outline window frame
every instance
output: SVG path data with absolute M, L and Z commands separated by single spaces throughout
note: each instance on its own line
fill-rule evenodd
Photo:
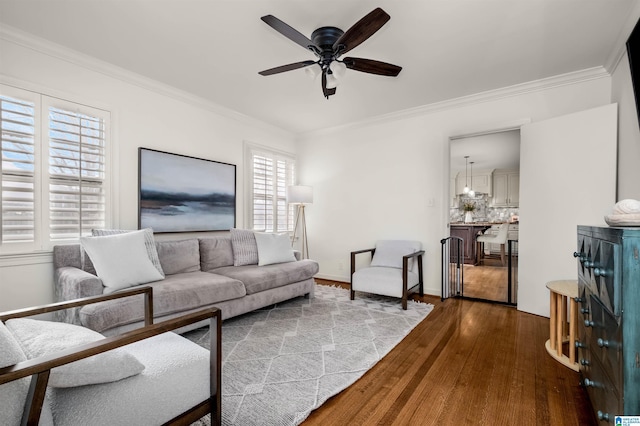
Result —
M 59 108 L 69 111 L 95 116 L 104 120 L 104 178 L 102 182 L 104 190 L 104 227 L 113 226 L 114 210 L 114 202 L 112 189 L 114 176 L 111 159 L 114 149 L 112 137 L 112 120 L 113 112 L 107 108 L 88 104 L 58 93 L 51 95 L 40 89 L 27 89 L 5 83 L 0 81 L 0 93 L 5 96 L 34 103 L 34 157 L 34 241 L 16 243 L 8 242 L 3 243 L 0 236 L 0 257 L 11 257 L 17 255 L 34 254 L 51 251 L 55 245 L 78 243 L 80 236 L 71 238 L 52 239 L 50 229 L 49 152 L 49 107 Z M 0 200 L 0 226 L 2 217 Z
M 287 216 L 287 224 L 286 229 L 278 229 L 278 199 L 284 199 L 285 204 L 287 187 L 291 185 L 295 185 L 297 181 L 298 166 L 295 154 L 288 152 L 256 144 L 245 142 L 244 158 L 245 168 L 245 190 L 246 194 L 245 213 L 245 228 L 260 232 L 279 233 L 285 232 L 292 233 L 295 221 L 295 209 L 293 205 L 286 204 Z M 284 196 L 280 197 L 277 190 L 278 184 L 277 176 L 273 181 L 272 190 L 275 195 L 270 198 L 277 200 L 272 205 L 273 229 L 254 229 L 254 202 L 255 198 L 254 189 L 255 180 L 254 167 L 254 155 L 259 155 L 270 159 L 273 161 L 285 161 L 287 166 L 293 167 L 290 173 L 285 170 L 285 175 Z

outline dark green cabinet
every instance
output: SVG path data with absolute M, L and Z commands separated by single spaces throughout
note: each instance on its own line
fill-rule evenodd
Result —
M 640 415 L 640 228 L 622 228 L 578 226 L 577 239 L 577 250 L 574 254 L 578 260 L 579 310 L 578 333 L 578 358 L 582 383 L 587 389 L 596 416 L 602 423 L 614 424 L 616 415 Z

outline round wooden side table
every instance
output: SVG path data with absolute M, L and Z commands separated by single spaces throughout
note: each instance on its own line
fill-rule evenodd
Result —
M 579 371 L 579 366 L 577 362 L 577 354 L 575 343 L 577 335 L 578 305 L 577 301 L 575 300 L 578 296 L 578 285 L 576 280 L 558 280 L 548 282 L 546 285 L 550 292 L 550 338 L 545 344 L 546 349 L 551 356 L 564 365 L 576 371 Z M 569 356 L 563 354 L 563 343 L 568 341 L 569 345 Z M 569 301 L 569 307 L 566 305 Z

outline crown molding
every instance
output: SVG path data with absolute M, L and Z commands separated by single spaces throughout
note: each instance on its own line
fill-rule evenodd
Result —
M 0 30 L 0 39 L 13 43 L 51 57 L 68 62 L 81 67 L 171 98 L 215 113 L 240 123 L 287 134 L 293 136 L 292 132 L 246 115 L 188 92 L 176 88 L 85 54 L 28 33 L 7 25 L 1 25 Z
M 478 104 L 545 90 L 552 88 L 570 85 L 597 79 L 610 77 L 610 73 L 601 66 L 586 69 L 519 84 L 452 99 L 394 112 L 339 126 L 302 133 L 298 135 L 301 139 L 330 134 L 348 129 L 352 129 L 424 115 L 430 114 L 469 105 Z

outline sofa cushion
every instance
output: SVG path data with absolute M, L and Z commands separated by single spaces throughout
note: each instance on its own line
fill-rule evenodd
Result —
M 249 265 L 237 267 L 224 267 L 216 269 L 215 273 L 239 280 L 243 282 L 246 289 L 246 294 L 254 294 L 266 290 L 305 280 L 313 277 L 318 272 L 319 267 L 316 261 L 306 259 L 306 260 L 262 266 L 253 265 Z
M 107 425 L 158 425 L 166 423 L 174 417 L 209 397 L 209 351 L 186 339 L 173 333 L 166 333 L 125 346 L 126 350 L 136 356 L 147 367 L 141 374 L 116 382 L 72 388 L 56 388 L 50 390 L 49 395 L 56 424 L 68 426 Z
M 82 344 L 95 342 L 104 339 L 102 335 L 87 328 L 65 323 L 38 320 L 27 318 L 17 318 L 6 321 L 6 326 L 12 333 L 29 359 L 37 358 L 41 356 L 50 355 Z M 145 367 L 132 355 L 122 348 L 118 348 L 51 369 L 48 386 L 55 387 L 71 387 L 115 381 L 140 373 Z
M 153 289 L 154 316 L 161 316 L 209 305 L 223 301 L 243 297 L 246 293 L 243 283 L 233 278 L 212 273 L 198 271 L 194 272 L 167 275 L 164 280 L 149 284 Z M 99 332 L 119 326 L 144 320 L 143 297 L 140 295 L 88 305 L 84 306 L 80 311 L 80 319 L 83 325 Z
M 235 266 L 253 265 L 258 264 L 258 251 L 256 242 L 254 232 L 249 230 L 244 230 L 233 228 L 231 231 L 231 238 L 233 251 L 234 265 Z
M 200 256 L 198 239 L 193 239 L 174 241 L 162 241 L 157 244 L 158 255 L 163 269 L 166 275 L 200 271 Z
M 225 266 L 232 266 L 234 262 L 232 245 L 230 236 L 220 236 L 222 237 L 206 238 L 199 238 L 200 260 L 201 271 L 208 271 Z
M 164 277 L 154 266 L 146 252 L 144 231 L 135 231 L 129 233 L 95 237 L 81 237 L 80 241 L 84 249 L 88 254 L 104 286 L 103 293 L 108 294 L 120 289 L 163 279 Z

